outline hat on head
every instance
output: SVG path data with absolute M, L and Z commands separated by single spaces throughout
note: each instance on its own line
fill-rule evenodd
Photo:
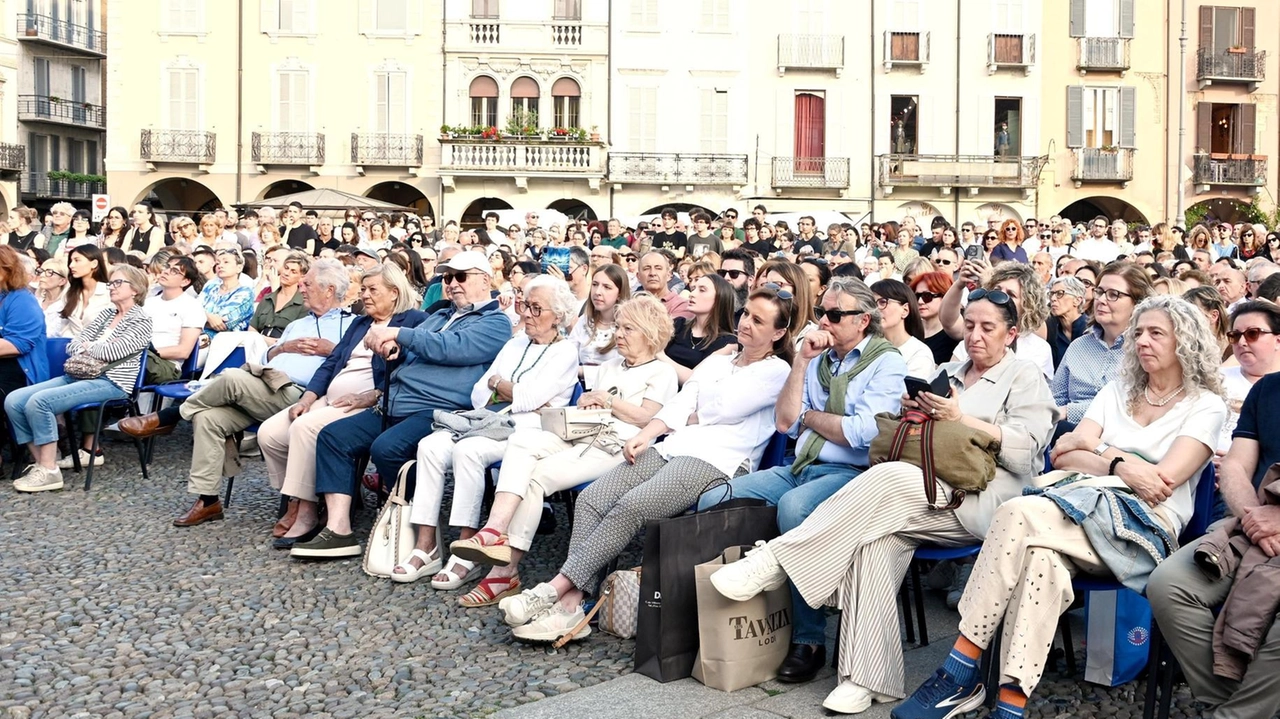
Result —
M 354 254 L 355 255 L 363 255 L 381 263 L 382 259 L 374 250 L 366 248 L 358 248 Z
M 472 271 L 481 271 L 490 276 L 494 275 L 493 270 L 485 254 L 478 252 L 468 252 L 464 251 L 456 254 L 446 262 L 437 266 L 441 270 L 451 270 L 463 272 Z

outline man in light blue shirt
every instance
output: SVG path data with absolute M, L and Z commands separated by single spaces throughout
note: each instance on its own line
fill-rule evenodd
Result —
M 854 278 L 835 278 L 828 287 L 818 311 L 820 327 L 806 336 L 776 405 L 777 429 L 797 438 L 796 462 L 732 479 L 727 487 L 712 487 L 702 495 L 697 509 L 705 510 L 729 498 L 758 498 L 776 506 L 779 529 L 784 533 L 801 524 L 816 507 L 869 467 L 869 444 L 878 433 L 875 414 L 899 412 L 907 373 L 905 358 L 882 335 L 880 314 L 874 294 L 863 282 Z M 809 607 L 792 585 L 793 617 L 792 645 L 777 677 L 783 682 L 808 682 L 825 664 L 825 616 L 821 610 Z
M 352 324 L 353 317 L 339 308 L 350 284 L 346 269 L 335 260 L 316 260 L 300 285 L 310 314 L 289 324 L 276 344 L 257 362 L 222 372 L 180 405 L 152 414 L 120 421 L 120 431 L 140 439 L 171 433 L 180 418 L 193 422 L 193 451 L 187 491 L 199 497 L 186 514 L 173 520 L 174 526 L 187 527 L 223 518 L 219 494 L 221 478 L 239 473 L 238 453 L 227 449 L 228 438 L 296 403 L 313 375 Z

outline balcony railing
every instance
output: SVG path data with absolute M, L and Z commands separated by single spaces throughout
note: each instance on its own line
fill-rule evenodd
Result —
M 609 153 L 608 164 L 609 180 L 619 183 L 626 182 L 647 184 L 726 185 L 746 185 L 748 172 L 748 156 L 744 154 L 629 153 L 627 153 L 629 152 Z
M 1077 69 L 1088 71 L 1127 71 L 1130 67 L 1130 39 L 1119 37 L 1081 37 L 1079 41 L 1079 55 Z
M 418 167 L 422 165 L 423 157 L 423 135 L 402 135 L 375 133 L 351 133 L 351 160 L 354 165 L 409 167 Z
M 1265 70 L 1266 52 L 1250 48 L 1230 48 L 1219 53 L 1215 53 L 1212 48 L 1202 47 L 1197 51 L 1197 78 L 1201 89 L 1215 82 L 1224 83 L 1242 83 L 1250 85 L 1250 91 L 1255 90 L 1260 83 L 1265 80 Z
M 478 173 L 519 174 L 539 173 L 594 174 L 598 176 L 603 172 L 600 144 L 549 140 L 510 141 L 441 139 L 442 154 L 441 165 L 442 171 L 461 171 Z
M 469 24 L 469 33 L 471 44 L 492 45 L 496 45 L 500 43 L 501 38 L 500 25 L 496 22 L 473 22 Z
M 141 159 L 151 162 L 186 163 L 193 164 L 209 164 L 214 162 L 216 157 L 216 135 L 210 132 L 183 130 L 163 130 L 141 129 L 140 150 Z
M 10 173 L 22 171 L 26 165 L 26 146 L 18 144 L 0 143 L 0 173 Z
M 578 47 L 582 45 L 583 35 L 583 30 L 581 24 L 574 24 L 558 22 L 550 26 L 553 45 L 559 47 Z
M 1023 69 L 1026 74 L 1030 74 L 1030 68 L 1035 64 L 1036 44 L 1036 36 L 1032 34 L 1013 34 L 991 33 L 988 38 L 988 74 L 993 74 L 1000 69 L 1011 68 Z
M 884 55 L 883 64 L 886 71 L 891 70 L 895 65 L 917 67 L 923 69 L 930 62 L 931 42 L 930 32 L 910 32 L 884 31 Z
M 1120 148 L 1108 149 L 1087 147 L 1074 149 L 1075 165 L 1071 178 L 1077 182 L 1098 182 L 1127 183 L 1133 179 L 1133 166 L 1134 150 L 1130 148 Z
M 89 200 L 93 194 L 103 194 L 105 190 L 105 183 L 99 182 L 75 182 L 67 180 L 51 180 L 43 173 L 23 173 L 20 182 L 20 193 L 24 195 L 32 195 L 40 198 Z
M 18 120 L 23 121 L 38 121 L 81 126 L 101 129 L 105 128 L 105 110 L 102 106 L 84 102 L 77 102 L 48 95 L 18 95 Z
M 318 166 L 325 164 L 325 135 L 317 133 L 306 133 L 284 132 L 264 133 L 254 132 L 251 136 L 251 148 L 252 160 L 255 164 L 270 165 L 293 165 Z
M 1196 154 L 1194 158 L 1194 184 L 1202 185 L 1264 186 L 1267 178 L 1267 157 L 1257 155 Z
M 36 14 L 17 14 L 16 36 L 21 40 L 36 40 L 53 43 L 66 48 L 71 48 L 102 56 L 106 54 L 106 34 L 95 29 L 75 24 L 46 15 Z
M 1031 188 L 1038 184 L 1040 171 L 1048 158 L 1042 157 L 1011 157 L 956 155 L 920 155 L 893 154 L 879 156 L 880 184 L 887 189 L 896 186 L 931 187 L 996 187 Z
M 843 35 L 785 34 L 778 34 L 778 72 L 783 75 L 787 69 L 834 70 L 838 78 L 844 66 L 845 39 Z
M 807 157 L 774 157 L 772 163 L 772 186 L 776 188 L 804 188 L 843 189 L 849 187 L 849 158 Z

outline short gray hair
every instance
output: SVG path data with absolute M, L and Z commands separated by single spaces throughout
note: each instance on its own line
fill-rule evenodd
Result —
M 569 248 L 569 259 L 576 264 L 584 266 L 589 266 L 590 258 L 588 251 L 584 248 L 580 246 L 574 245 Z
M 1076 299 L 1077 310 L 1083 312 L 1085 304 L 1086 289 L 1083 283 L 1073 276 L 1067 275 L 1054 278 L 1050 283 L 1049 288 L 1051 294 L 1054 289 L 1059 288 L 1067 294 Z
M 555 317 L 555 325 L 562 331 L 568 331 L 578 317 L 580 304 L 565 282 L 555 279 L 546 275 L 537 275 L 528 281 L 523 288 L 523 292 L 526 304 L 533 292 L 539 289 L 546 289 L 551 293 L 550 300 L 550 306 L 544 309 L 550 310 Z
M 879 336 L 883 334 L 882 325 L 882 317 L 878 307 L 874 293 L 863 281 L 853 277 L 834 277 L 828 285 L 826 293 L 842 294 L 851 297 L 856 303 L 856 308 L 870 319 L 865 334 L 869 336 Z
M 313 258 L 305 253 L 297 250 L 288 251 L 287 257 L 280 261 L 280 267 L 290 263 L 297 264 L 300 268 L 303 274 L 306 274 L 312 266 L 312 262 Z M 338 295 L 342 296 L 343 292 Z
M 340 300 L 345 297 L 350 285 L 350 279 L 344 266 L 336 260 L 330 259 L 320 259 L 311 265 L 310 270 L 315 272 L 315 284 L 334 289 L 335 297 Z M 290 257 L 288 261 L 294 259 Z
M 397 300 L 392 310 L 393 315 L 399 314 L 415 307 L 417 303 L 417 296 L 410 284 L 406 275 L 399 266 L 391 262 L 383 262 L 363 273 L 361 281 L 374 277 L 380 278 L 386 288 L 394 290 L 397 294 Z

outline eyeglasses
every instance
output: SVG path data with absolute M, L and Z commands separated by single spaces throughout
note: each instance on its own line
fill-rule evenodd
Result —
M 1038 236 L 1042 239 L 1051 239 L 1052 235 L 1051 233 L 1045 232 L 1046 233 L 1042 233 Z
M 441 273 L 442 284 L 447 284 L 451 282 L 455 282 L 459 284 L 465 282 L 468 276 L 474 274 L 481 274 L 483 273 L 469 272 L 445 271 Z
M 1077 276 L 1076 277 L 1086 288 L 1091 289 L 1096 287 L 1096 283 L 1092 281 L 1081 278 Z
M 541 316 L 544 308 L 538 305 L 537 305 L 522 301 L 521 303 L 522 307 L 522 311 L 527 311 L 529 315 L 536 318 Z
M 638 256 L 634 254 L 628 254 L 623 256 L 624 260 L 629 263 L 638 261 Z
M 878 297 L 876 300 L 876 304 L 878 308 L 882 310 L 886 309 L 890 302 L 894 302 L 900 304 L 907 304 L 898 300 L 890 298 Z
M 1049 292 L 1050 299 L 1055 300 L 1059 300 L 1066 296 L 1067 292 L 1063 290 L 1055 290 Z
M 840 323 L 846 316 L 855 316 L 865 314 L 863 310 L 837 310 L 839 309 L 828 310 L 820 306 L 814 308 L 814 315 L 820 320 L 826 317 L 830 323 L 835 324 Z
M 108 286 L 114 289 L 128 284 L 128 281 L 123 279 L 114 279 L 107 282 Z
M 968 297 L 968 302 L 973 303 L 984 299 L 994 304 L 1003 306 L 1010 305 L 1012 302 L 1010 295 L 1002 290 L 988 290 L 984 288 L 979 288 L 970 293 Z
M 917 292 L 916 295 L 918 302 L 926 304 L 942 297 L 942 294 L 938 294 L 931 292 L 925 291 L 923 292 Z
M 717 271 L 720 276 L 732 280 L 737 280 L 747 273 L 740 270 L 726 270 L 722 269 Z
M 1273 335 L 1277 333 L 1271 331 L 1255 327 L 1243 331 L 1233 330 L 1226 333 L 1231 344 L 1238 344 L 1242 338 L 1246 340 L 1250 343 L 1256 342 L 1263 335 Z
M 1104 298 L 1109 302 L 1116 302 L 1122 297 L 1132 298 L 1132 294 L 1113 289 L 1098 289 L 1095 293 L 1095 298 Z
M 66 277 L 66 275 L 55 270 L 51 269 L 43 269 L 35 271 L 38 276 L 48 276 L 50 277 L 55 276 Z

